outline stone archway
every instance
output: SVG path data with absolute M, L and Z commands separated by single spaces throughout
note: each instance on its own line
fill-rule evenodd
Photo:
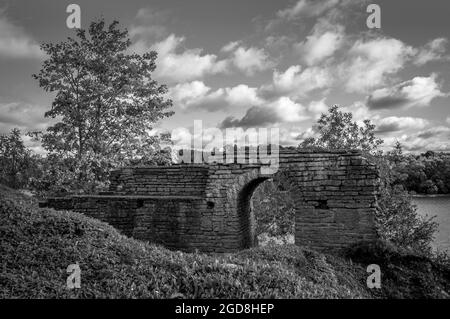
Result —
M 251 206 L 251 199 L 254 192 L 260 184 L 269 179 L 268 177 L 258 177 L 245 185 L 239 192 L 237 200 L 237 212 L 239 216 L 240 224 L 240 233 L 241 241 L 240 245 L 243 249 L 252 247 L 256 246 L 257 242 L 256 235 L 256 222 L 253 209 Z
M 111 224 L 125 234 L 139 239 L 162 244 L 168 247 L 188 251 L 230 252 L 252 246 L 252 224 L 249 209 L 249 197 L 260 183 L 274 176 L 262 174 L 260 164 L 179 164 L 166 167 L 144 167 L 120 169 L 111 173 L 110 192 L 102 194 L 53 198 L 49 198 L 46 205 L 58 209 L 71 209 L 99 219 Z M 338 249 L 360 241 L 374 240 L 377 236 L 375 224 L 375 216 L 377 208 L 378 170 L 358 152 L 317 152 L 282 149 L 279 154 L 279 172 L 287 175 L 295 190 L 294 197 L 296 210 L 295 223 L 295 243 L 320 250 Z
M 295 183 L 293 178 L 285 171 L 279 171 L 271 177 L 264 176 L 255 178 L 242 187 L 237 198 L 237 208 L 242 227 L 241 230 L 242 244 L 241 248 L 247 248 L 257 246 L 258 242 L 256 229 L 258 225 L 257 222 L 256 214 L 261 213 L 252 208 L 252 200 L 253 196 L 260 186 L 269 181 L 274 181 L 283 180 L 284 182 L 281 186 L 284 191 L 288 192 L 291 198 L 295 199 L 293 204 L 295 211 L 295 215 L 301 214 L 301 210 L 296 208 L 302 206 L 299 201 L 301 192 L 297 185 Z M 277 192 L 283 190 L 278 188 L 278 183 L 274 191 Z M 295 216 L 293 221 L 295 226 Z

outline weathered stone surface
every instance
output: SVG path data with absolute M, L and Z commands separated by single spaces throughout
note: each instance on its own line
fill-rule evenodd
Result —
M 179 164 L 168 167 L 125 168 L 112 172 L 110 190 L 106 195 L 90 195 L 48 199 L 47 205 L 56 209 L 68 209 L 80 212 L 107 222 L 126 235 L 164 245 L 168 247 L 188 251 L 229 252 L 253 246 L 255 242 L 255 225 L 250 203 L 253 192 L 260 183 L 275 176 L 261 174 L 261 166 L 253 164 Z M 295 233 L 296 244 L 308 246 L 319 250 L 340 248 L 362 240 L 374 240 L 376 236 L 374 217 L 377 208 L 378 170 L 357 152 L 303 152 L 284 148 L 280 153 L 278 174 L 284 174 L 290 185 L 290 191 L 296 204 Z

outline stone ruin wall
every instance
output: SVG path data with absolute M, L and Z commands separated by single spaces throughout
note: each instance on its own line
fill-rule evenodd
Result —
M 170 248 L 187 251 L 230 252 L 250 247 L 255 244 L 255 224 L 250 205 L 251 196 L 259 184 L 274 176 L 261 174 L 261 166 L 244 164 L 179 164 L 167 167 L 126 168 L 112 172 L 109 192 L 98 195 L 74 196 L 48 199 L 47 206 L 57 209 L 70 209 L 107 222 L 127 236 L 160 244 Z M 275 175 L 283 174 L 290 183 L 290 192 L 295 204 L 295 244 L 321 250 L 338 249 L 360 241 L 368 241 L 376 239 L 375 218 L 379 178 L 377 169 L 357 152 L 315 152 L 284 150 L 280 155 L 279 169 Z

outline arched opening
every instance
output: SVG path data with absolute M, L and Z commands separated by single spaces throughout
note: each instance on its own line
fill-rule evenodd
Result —
M 290 182 L 288 176 L 282 173 L 278 173 L 272 178 L 263 177 L 254 179 L 244 186 L 239 195 L 238 200 L 238 210 L 240 221 L 240 228 L 241 240 L 240 247 L 245 248 L 254 247 L 259 245 L 263 246 L 269 244 L 286 244 L 295 243 L 295 220 L 296 212 L 295 193 L 296 189 Z
M 255 221 L 253 208 L 251 199 L 256 188 L 268 178 L 260 177 L 262 178 L 257 178 L 251 181 L 243 187 L 238 196 L 237 208 L 238 212 L 239 222 L 239 227 L 240 241 L 239 246 L 243 249 L 253 247 L 257 245 L 256 229 L 256 225 Z

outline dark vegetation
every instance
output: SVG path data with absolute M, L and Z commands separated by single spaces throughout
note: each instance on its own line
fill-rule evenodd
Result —
M 427 258 L 392 246 L 381 241 L 374 244 L 360 244 L 337 255 L 323 254 L 293 245 L 260 247 L 233 254 L 220 255 L 176 252 L 125 237 L 107 224 L 74 212 L 57 212 L 50 209 L 39 209 L 33 199 L 5 187 L 0 187 L 0 254 L 2 258 L 2 266 L 0 270 L 0 298 L 322 298 L 448 298 L 450 291 L 450 268 Z M 381 290 L 369 290 L 366 285 L 367 275 L 366 266 L 373 263 L 379 264 L 383 270 Z M 78 263 L 81 269 L 81 289 L 70 290 L 66 289 L 67 265 Z
M 393 183 L 401 186 L 405 189 L 413 193 L 424 194 L 450 194 L 450 154 L 446 153 L 429 151 L 418 155 L 403 153 L 401 144 L 397 143 L 395 147 L 388 155 L 392 167 L 394 178 Z

